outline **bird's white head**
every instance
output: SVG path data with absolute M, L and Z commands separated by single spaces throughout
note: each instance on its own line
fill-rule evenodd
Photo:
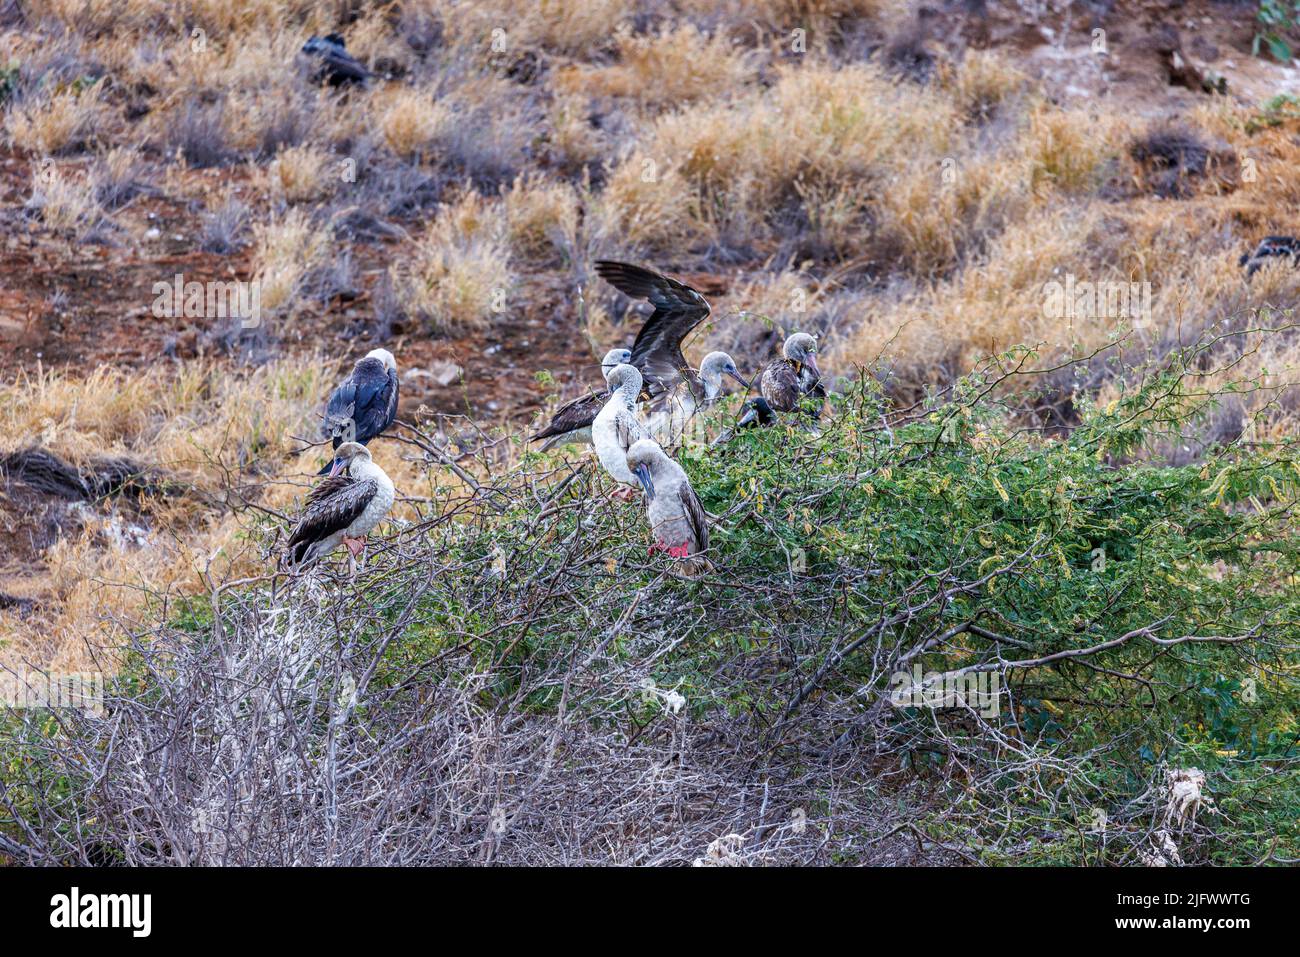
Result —
M 606 374 L 616 366 L 622 364 L 631 364 L 632 354 L 631 350 L 622 348 L 620 349 L 613 349 L 606 353 L 602 361 L 602 369 Z
M 816 362 L 817 342 L 815 337 L 806 333 L 794 333 L 785 340 L 783 352 L 786 358 L 807 366 L 819 379 L 821 374 Z
M 661 447 L 653 439 L 642 439 L 633 443 L 628 450 L 626 458 L 629 470 L 638 478 L 649 500 L 653 501 L 655 494 L 653 476 L 655 468 L 666 456 Z
M 367 464 L 372 461 L 371 452 L 363 445 L 356 442 L 344 442 L 335 451 L 335 457 L 329 475 L 334 476 L 345 470 L 351 475 L 359 464 Z
M 726 352 L 714 351 L 706 356 L 700 366 L 700 377 L 705 386 L 706 396 L 711 399 L 715 397 L 721 389 L 723 375 L 730 376 L 748 389 L 750 385 L 740 374 L 734 361 Z
M 642 373 L 635 366 L 620 363 L 607 373 L 607 381 L 611 389 L 621 391 L 629 402 L 635 402 L 641 391 L 643 383 Z
M 368 352 L 365 358 L 375 358 L 380 360 L 384 363 L 385 367 L 393 372 L 397 372 L 397 366 L 394 355 L 387 350 L 382 348 L 378 348 Z

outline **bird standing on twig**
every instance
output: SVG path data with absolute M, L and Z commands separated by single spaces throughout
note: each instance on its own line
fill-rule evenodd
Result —
M 399 396 L 399 383 L 395 358 L 387 349 L 375 349 L 356 362 L 350 374 L 332 393 L 327 406 L 324 430 L 336 451 L 345 442 L 354 441 L 364 445 L 391 426 L 396 416 Z M 332 463 L 326 463 L 318 474 L 326 474 Z
M 609 379 L 613 392 L 597 416 L 592 426 L 593 444 L 602 467 L 618 482 L 627 487 L 614 493 L 627 499 L 639 482 L 627 464 L 627 452 L 636 441 L 651 437 L 636 414 L 636 403 L 643 386 L 642 375 L 634 365 L 622 364 L 610 372 Z
M 626 455 L 627 466 L 644 488 L 647 501 L 647 518 L 656 541 L 649 551 L 661 550 L 670 556 L 683 561 L 682 570 L 689 575 L 703 574 L 711 567 L 705 554 L 709 547 L 709 531 L 706 513 L 684 470 L 651 439 L 641 439 L 632 444 Z
M 357 556 L 363 552 L 367 535 L 389 511 L 395 499 L 394 485 L 383 469 L 373 462 L 368 448 L 356 442 L 346 442 L 337 447 L 329 476 L 308 495 L 306 508 L 287 545 L 283 563 L 295 569 L 302 569 L 342 545 L 348 549 L 350 574 L 355 577 Z

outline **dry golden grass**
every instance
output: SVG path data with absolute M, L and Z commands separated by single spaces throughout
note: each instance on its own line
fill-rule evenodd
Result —
M 321 264 L 329 252 L 330 244 L 328 231 L 312 223 L 308 215 L 300 209 L 293 209 L 282 216 L 255 225 L 257 278 L 261 285 L 261 308 L 268 314 L 291 313 L 295 297 L 305 276 L 315 267 Z
M 708 37 L 692 24 L 647 36 L 637 35 L 625 26 L 615 36 L 619 61 L 609 66 L 577 65 L 561 72 L 556 81 L 559 90 L 593 96 L 627 97 L 652 106 L 677 105 L 704 97 L 733 95 L 756 77 L 757 54 L 738 45 L 722 31 Z
M 276 157 L 269 170 L 272 193 L 291 203 L 305 203 L 318 201 L 329 195 L 340 181 L 337 159 L 317 148 L 308 146 L 283 149 Z
M 18 148 L 40 154 L 56 154 L 83 147 L 94 137 L 106 138 L 111 135 L 114 116 L 104 99 L 105 83 L 101 80 L 90 84 L 73 84 L 64 89 L 20 103 L 7 113 L 6 126 L 11 142 Z
M 510 300 L 516 280 L 512 270 L 507 218 L 502 200 L 487 200 L 473 191 L 465 191 L 458 200 L 443 207 L 434 223 L 390 269 L 392 285 L 404 310 L 429 321 L 436 330 L 463 332 L 488 327 L 496 317 L 512 307 Z

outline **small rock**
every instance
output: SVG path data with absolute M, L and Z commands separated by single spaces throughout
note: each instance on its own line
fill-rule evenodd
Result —
M 159 239 L 161 235 L 161 231 L 157 227 L 152 227 L 144 233 L 144 238 L 151 241 Z

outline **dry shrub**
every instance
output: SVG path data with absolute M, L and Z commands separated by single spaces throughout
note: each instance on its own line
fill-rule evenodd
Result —
M 323 151 L 310 146 L 286 148 L 280 152 L 270 167 L 270 180 L 273 193 L 290 203 L 304 203 L 317 201 L 332 193 L 339 180 L 337 176 L 336 159 Z
M 489 201 L 467 189 L 458 200 L 443 207 L 435 221 L 404 258 L 390 267 L 390 280 L 400 306 L 407 314 L 423 318 L 439 330 L 462 332 L 485 329 L 508 307 L 515 280 L 511 267 L 509 231 L 501 201 Z
M 691 24 L 649 35 L 638 35 L 625 26 L 614 36 L 620 62 L 607 66 L 574 66 L 557 76 L 556 85 L 563 91 L 584 92 L 588 95 L 626 97 L 654 106 L 679 104 L 720 93 L 731 96 L 755 78 L 756 54 L 740 47 L 722 31 L 709 36 Z
M 503 195 L 508 234 L 511 247 L 522 256 L 534 258 L 573 248 L 578 227 L 578 198 L 573 188 L 566 184 L 550 182 L 540 177 L 519 177 Z
M 74 176 L 47 160 L 38 164 L 32 175 L 32 192 L 27 204 L 28 209 L 39 214 L 43 223 L 52 230 L 70 233 L 81 240 L 106 222 L 106 214 L 97 196 L 96 186 L 91 177 L 80 175 Z
M 1084 192 L 1098 185 L 1103 163 L 1120 152 L 1120 143 L 1126 123 L 1123 118 L 1109 113 L 1091 112 L 1079 109 L 1062 110 L 1040 103 L 1030 114 L 1027 148 L 1033 163 L 1032 176 L 1036 189 L 1050 187 L 1066 192 Z
M 991 118 L 999 106 L 1021 94 L 1029 88 L 1029 78 L 997 51 L 968 49 L 955 69 L 941 69 L 939 76 L 940 86 L 954 98 L 961 114 L 970 121 L 981 122 Z
M 11 142 L 19 148 L 32 152 L 50 155 L 73 152 L 86 147 L 94 137 L 107 138 L 112 134 L 113 114 L 105 100 L 105 79 L 86 85 L 75 83 L 59 91 L 25 98 L 10 110 L 5 121 Z
M 402 89 L 387 97 L 381 106 L 378 122 L 380 133 L 387 144 L 398 156 L 409 157 L 428 150 L 453 121 L 452 113 L 443 102 L 434 100 L 428 91 Z
M 255 225 L 257 278 L 261 285 L 261 307 L 265 313 L 292 313 L 295 299 L 310 271 L 322 263 L 329 250 L 330 240 L 327 232 L 312 222 L 307 213 L 300 209 L 292 209 L 283 216 Z

